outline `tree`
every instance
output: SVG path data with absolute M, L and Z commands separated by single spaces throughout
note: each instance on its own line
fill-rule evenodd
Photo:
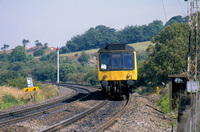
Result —
M 186 66 L 188 43 L 188 38 L 189 34 L 188 31 L 189 27 L 188 24 L 182 23 L 180 24 L 174 24 L 170 26 L 165 27 L 165 29 L 163 30 L 151 40 L 155 44 L 154 48 L 151 44 L 150 46 L 147 50 L 148 53 L 149 51 L 149 55 L 147 58 L 144 62 L 143 65 L 139 71 L 141 73 L 142 73 L 139 78 L 142 78 L 143 81 L 144 79 L 146 83 L 150 85 L 158 85 L 162 83 L 162 82 L 166 83 L 168 80 L 168 75 L 171 74 L 179 74 L 185 71 L 186 71 Z
M 0 49 L 4 51 L 8 48 L 9 48 L 9 45 L 4 44 L 4 46 Z
M 9 60 L 12 62 L 21 61 L 27 61 L 28 59 L 28 58 L 27 54 L 25 50 L 22 46 L 18 46 L 14 49 L 13 50 L 12 52 L 11 52 Z
M 25 47 L 30 41 L 27 39 L 28 40 L 24 39 L 23 40 L 22 42 L 23 44 L 24 49 Z
M 43 46 L 42 43 L 39 42 L 39 40 L 36 40 L 35 43 L 36 46 Z
M 39 49 L 37 50 L 33 53 L 34 57 L 39 56 L 41 56 L 45 54 L 45 51 L 43 49 Z
M 48 43 L 44 43 L 44 47 L 47 48 L 48 48 Z
M 84 63 L 88 62 L 89 58 L 90 58 L 88 54 L 87 53 L 86 54 L 84 50 L 83 52 L 82 50 L 81 55 L 78 60 L 78 61 L 82 63 L 82 62 L 86 62 Z
M 60 52 L 58 53 L 63 54 L 71 52 L 70 51 L 67 46 L 64 46 L 60 48 Z

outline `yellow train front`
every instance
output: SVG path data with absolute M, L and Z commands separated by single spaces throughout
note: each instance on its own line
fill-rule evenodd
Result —
M 130 46 L 125 44 L 109 44 L 99 49 L 98 54 L 98 80 L 100 81 L 102 90 L 108 97 L 126 95 L 133 91 L 134 85 L 134 81 L 138 80 L 137 79 L 137 67 L 136 52 L 133 47 Z

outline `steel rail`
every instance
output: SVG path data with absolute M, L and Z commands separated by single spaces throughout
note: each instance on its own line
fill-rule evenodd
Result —
M 18 110 L 10 112 L 5 112 L 7 113 L 0 114 L 0 118 L 4 118 L 9 116 L 13 116 L 18 114 L 32 110 L 45 107 L 53 104 L 67 100 L 74 97 L 74 96 L 78 95 L 78 93 L 77 91 L 78 90 L 74 89 L 76 92 L 75 93 L 71 95 L 66 97 L 62 97 L 58 99 L 54 99 L 56 100 L 52 101 L 49 103 L 48 102 L 44 104 L 40 104 L 26 108 L 25 108 Z
M 2 126 L 10 123 L 14 123 L 14 122 L 23 120 L 23 119 L 31 117 L 40 115 L 45 114 L 60 108 L 65 107 L 72 104 L 82 100 L 85 98 L 88 98 L 86 97 L 90 96 L 91 92 L 89 90 L 85 89 L 84 90 L 88 91 L 88 94 L 81 98 L 71 102 L 57 107 L 51 108 L 47 110 L 42 111 L 35 113 L 27 115 L 21 117 L 17 117 L 13 119 L 2 122 L 0 122 L 0 126 Z M 30 110 L 33 110 L 31 109 L 27 108 Z M 70 96 L 71 98 L 73 97 L 71 96 Z M 52 104 L 54 103 L 49 103 Z
M 108 121 L 104 124 L 93 130 L 93 132 L 98 132 L 102 131 L 106 128 L 108 128 L 121 114 L 122 116 L 122 114 L 126 109 L 129 105 L 131 101 L 130 102 L 130 98 L 128 95 L 127 102 L 126 103 L 118 113 Z
M 87 110 L 72 117 L 62 121 L 58 123 L 48 127 L 44 129 L 40 130 L 40 132 L 55 131 L 67 126 L 78 120 L 79 120 L 90 114 L 104 106 L 107 102 L 108 104 L 108 100 L 106 98 L 106 100 L 99 104 Z

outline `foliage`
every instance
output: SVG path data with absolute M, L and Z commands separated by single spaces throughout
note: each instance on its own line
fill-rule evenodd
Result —
M 26 87 L 27 87 L 27 79 L 23 77 L 17 77 L 19 78 L 9 79 L 8 82 L 4 85 L 9 86 L 16 87 L 20 89 L 22 89 Z
M 10 94 L 4 94 L 1 99 L 2 104 L 1 102 L 0 107 L 0 109 L 5 109 L 11 106 L 17 105 L 22 104 L 20 105 L 24 104 L 22 97 L 21 99 L 17 99 L 17 98 Z
M 44 48 L 48 48 L 48 43 L 44 43 Z
M 23 47 L 24 47 L 31 41 L 24 39 L 23 38 L 22 44 L 23 42 Z
M 33 53 L 34 57 L 39 56 L 41 56 L 45 54 L 45 51 L 43 49 L 39 49 L 37 50 Z
M 146 83 L 150 85 L 154 85 L 161 84 L 161 82 L 167 82 L 169 73 L 170 74 L 179 74 L 185 71 L 188 43 L 188 30 L 189 26 L 186 24 L 181 23 L 183 24 L 174 24 L 170 26 L 165 27 L 165 29 L 163 30 L 156 36 L 150 40 L 154 43 L 156 43 L 155 46 L 151 45 L 149 46 L 147 50 L 149 53 L 149 55 L 142 65 L 143 65 L 139 71 L 141 73 L 139 78 L 142 78 Z
M 28 58 L 27 54 L 25 50 L 22 46 L 18 46 L 14 49 L 13 50 L 12 52 L 11 52 L 9 60 L 12 62 L 21 61 L 27 61 L 28 59 Z
M 124 44 L 139 42 L 148 41 L 153 37 L 156 35 L 164 28 L 161 21 L 156 20 L 151 23 L 147 24 L 149 25 L 135 26 L 128 26 L 123 29 L 119 31 L 116 31 L 116 29 L 107 27 L 102 25 L 100 25 L 94 28 L 91 28 L 83 34 L 82 35 L 78 35 L 70 39 L 72 40 L 68 41 L 67 42 L 66 47 L 67 47 L 69 51 L 66 52 L 73 51 L 71 52 L 77 51 L 99 48 L 108 44 L 113 43 L 126 43 Z
M 19 76 L 18 72 L 12 71 L 7 71 L 9 72 L 5 72 L 1 74 L 0 75 L 0 85 L 2 85 L 7 84 L 9 80 L 15 79 L 19 77 Z
M 5 44 L 4 45 L 1 49 L 1 50 L 5 51 L 8 47 L 9 49 L 9 45 Z
M 61 64 L 60 67 L 60 81 L 64 81 L 62 82 L 67 81 L 67 76 L 66 75 L 70 73 L 76 73 L 77 71 L 77 67 L 72 64 L 64 63 L 65 64 Z
M 58 53 L 63 54 L 71 52 L 70 51 L 67 46 L 64 46 L 60 48 L 60 52 Z
M 56 63 L 57 61 L 57 56 L 56 52 L 52 52 L 49 54 L 45 55 L 40 58 L 40 61 L 47 61 Z
M 115 31 L 117 31 L 113 28 L 107 27 L 103 25 L 100 25 L 94 28 L 93 27 L 91 28 L 83 34 L 82 35 L 78 35 L 74 37 L 70 38 L 72 39 L 66 42 L 68 43 L 66 45 L 71 52 L 84 50 L 98 48 L 111 43 L 118 42 L 117 38 L 115 34 Z
M 99 83 L 97 77 L 97 71 L 96 67 L 91 69 L 90 67 L 90 70 L 86 73 L 84 77 L 84 81 L 88 83 L 89 84 L 93 85 L 97 85 Z
M 39 42 L 39 40 L 35 40 L 35 45 L 38 46 L 43 46 L 42 43 Z
M 56 78 L 56 72 L 57 74 L 56 66 L 52 64 L 48 64 L 50 65 L 39 65 L 39 66 L 34 68 L 32 74 L 36 80 L 44 81 L 47 80 L 54 80 L 55 82 Z
M 0 54 L 0 61 L 4 61 L 2 62 L 8 61 L 9 57 L 8 53 L 7 55 L 6 52 L 2 52 L 4 53 Z
M 166 113 L 170 112 L 169 103 L 169 94 L 167 94 L 161 98 L 158 103 L 158 104 L 161 108 L 161 110 L 165 113 Z
M 187 23 L 189 21 L 189 17 L 188 16 L 183 18 L 183 17 L 179 15 L 180 16 L 175 16 L 170 19 L 165 25 L 166 26 L 179 23 Z
M 10 67 L 7 69 L 11 70 L 16 71 L 22 70 L 22 69 L 24 65 L 24 63 L 22 62 L 13 62 L 11 66 L 10 64 Z
M 82 63 L 83 61 L 84 63 L 88 62 L 88 61 L 90 58 L 88 54 L 87 53 L 86 54 L 84 50 L 83 52 L 82 50 L 81 55 L 78 59 L 78 61 Z

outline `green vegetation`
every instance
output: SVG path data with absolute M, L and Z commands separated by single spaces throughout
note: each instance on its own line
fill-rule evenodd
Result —
M 187 17 L 183 18 L 179 16 L 175 16 L 166 23 L 166 27 L 163 26 L 162 22 L 157 20 L 147 25 L 137 26 L 127 26 L 123 29 L 118 31 L 112 28 L 101 25 L 90 29 L 83 34 L 71 38 L 66 45 L 60 48 L 60 81 L 65 82 L 67 81 L 79 83 L 88 83 L 94 85 L 98 84 L 97 75 L 97 67 L 96 63 L 90 63 L 91 59 L 95 59 L 98 49 L 99 48 L 107 44 L 114 43 L 122 43 L 129 44 L 135 48 L 137 52 L 138 68 L 138 77 L 137 86 L 146 86 L 151 87 L 147 90 L 142 88 L 140 92 L 151 92 L 153 91 L 152 87 L 161 85 L 162 82 L 166 83 L 168 80 L 168 74 L 179 74 L 185 71 L 188 43 L 189 32 L 188 34 L 189 25 L 184 22 L 187 22 Z M 43 46 L 42 49 L 38 49 L 33 53 L 28 55 L 24 47 L 31 41 L 24 39 L 22 42 L 23 46 L 18 46 L 9 53 L 5 50 L 10 46 L 5 44 L 0 55 L 0 86 L 5 86 L 9 87 L 12 86 L 21 89 L 27 86 L 26 82 L 26 78 L 31 76 L 36 84 L 34 85 L 40 85 L 42 93 L 46 97 L 42 97 L 36 94 L 36 100 L 41 100 L 55 96 L 56 96 L 55 88 L 49 88 L 44 87 L 39 83 L 37 84 L 37 81 L 52 82 L 56 82 L 57 78 L 57 55 L 56 51 L 44 54 L 44 50 L 49 47 L 47 43 L 43 44 L 36 40 L 35 43 L 36 46 Z M 5 105 L 4 101 L 13 100 L 14 104 L 21 104 L 21 102 L 28 103 L 21 98 L 21 96 L 17 97 L 5 94 L 1 97 L 1 108 L 5 108 L 11 104 Z M 164 111 L 167 111 L 166 102 L 167 98 L 163 98 L 159 103 Z M 200 66 L 198 63 L 198 69 Z M 194 57 L 193 53 L 191 56 Z
M 37 50 L 33 53 L 34 57 L 39 56 L 41 56 L 45 54 L 45 51 L 43 49 L 39 49 Z
M 0 109 L 5 109 L 11 106 L 18 105 L 23 105 L 24 103 L 22 98 L 18 99 L 12 95 L 10 94 L 4 94 L 2 97 L 0 107 Z
M 66 46 L 62 47 L 62 52 L 60 53 L 72 52 L 99 48 L 108 44 L 113 43 L 124 43 L 126 44 L 139 42 L 148 41 L 153 37 L 159 33 L 164 27 L 161 21 L 156 20 L 151 23 L 147 24 L 149 25 L 135 26 L 128 26 L 121 30 L 117 31 L 116 30 L 116 29 L 104 26 L 105 25 L 100 25 L 94 28 L 93 27 L 91 28 L 83 34 L 82 35 L 78 35 L 74 37 L 70 38 L 72 39 L 68 41 L 67 42 Z
M 189 34 L 188 31 L 189 27 L 188 24 L 184 24 L 183 23 L 179 24 L 174 24 L 170 26 L 165 27 L 165 29 L 163 30 L 151 40 L 156 45 L 150 45 L 147 49 L 147 53 L 148 51 L 149 55 L 146 59 L 142 64 L 142 65 L 139 69 L 140 74 L 139 75 L 139 79 L 143 80 L 145 85 L 149 85 L 153 86 L 157 85 L 161 85 L 162 82 L 166 83 L 168 80 L 168 75 L 171 74 L 178 74 L 183 73 L 186 69 L 187 52 L 188 46 L 188 38 Z
M 166 113 L 170 112 L 169 103 L 169 94 L 167 94 L 161 98 L 157 104 L 161 107 L 161 110 L 165 113 Z

